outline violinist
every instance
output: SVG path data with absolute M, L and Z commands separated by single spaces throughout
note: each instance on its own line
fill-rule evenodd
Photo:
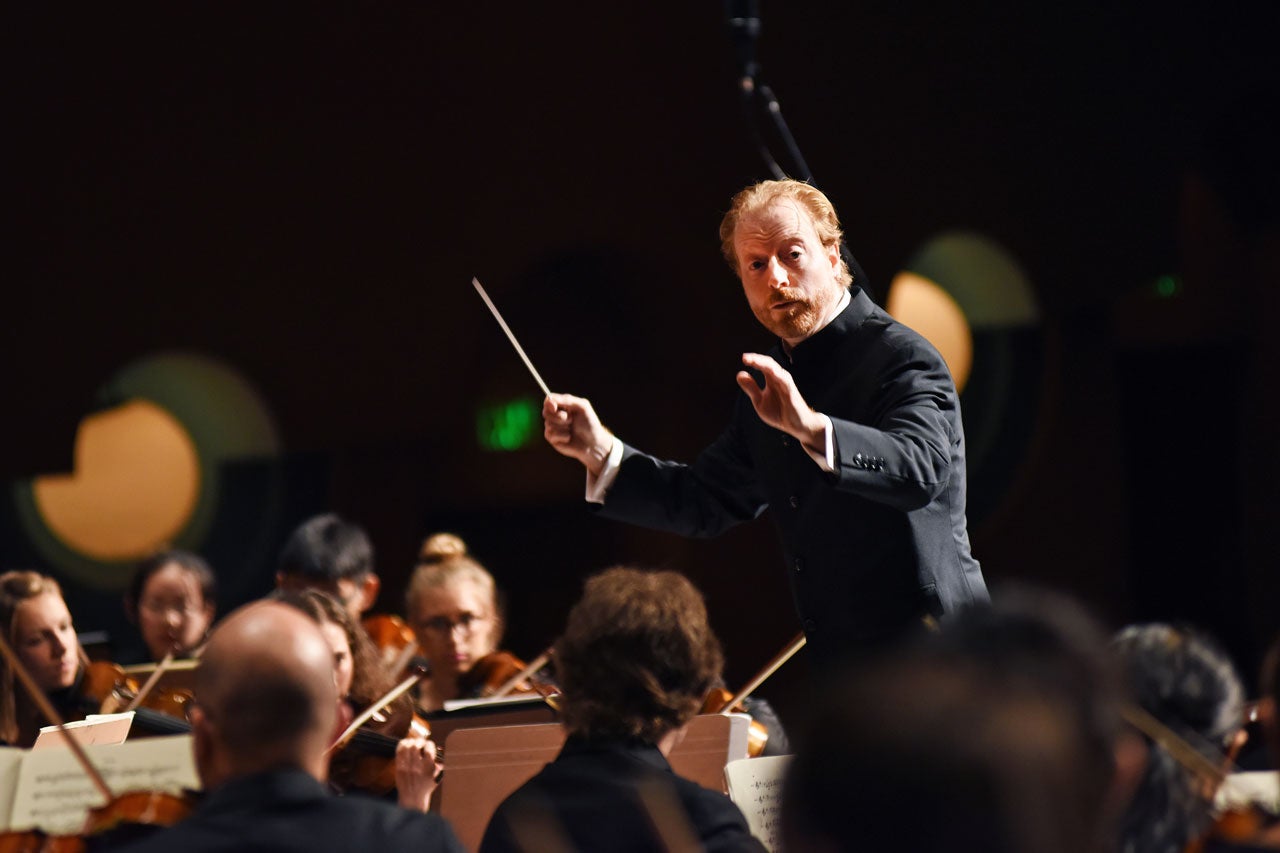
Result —
M 317 624 L 333 652 L 334 678 L 339 697 L 347 703 L 351 717 L 363 711 L 394 686 L 379 663 L 376 652 L 367 636 L 352 620 L 350 614 L 328 595 L 315 590 L 304 590 L 299 592 L 279 593 L 276 599 L 302 612 Z M 428 811 L 437 773 L 435 744 L 425 737 L 408 733 L 414 710 L 411 698 L 405 695 L 393 701 L 378 717 L 379 730 L 400 740 L 395 752 L 394 779 L 400 805 L 422 811 Z M 344 757 L 343 761 L 331 769 L 330 781 L 340 788 L 356 787 L 343 771 L 348 767 Z
M 381 587 L 380 580 L 374 569 L 374 551 L 369 537 L 361 527 L 334 514 L 329 513 L 312 517 L 295 529 L 281 551 L 276 578 L 277 589 L 284 591 L 304 589 L 317 589 L 329 595 L 342 604 L 357 621 L 374 603 Z
M 1224 774 L 1243 742 L 1244 688 L 1226 652 L 1210 637 L 1197 631 L 1159 623 L 1125 627 L 1113 640 L 1112 647 L 1118 657 L 1132 701 L 1165 726 L 1185 744 L 1203 755 L 1209 766 L 1219 766 Z M 1149 736 L 1144 738 L 1147 751 L 1144 773 L 1120 823 L 1120 850 L 1130 853 L 1181 853 L 1192 839 L 1202 836 L 1212 823 L 1211 808 L 1219 777 L 1210 781 L 1171 751 L 1172 746 Z
M 688 839 L 685 848 L 724 851 L 764 851 L 763 845 L 751 835 L 741 811 L 727 797 L 674 774 L 665 756 L 681 739 L 724 663 L 720 647 L 710 628 L 703 598 L 688 580 L 675 572 L 649 572 L 615 567 L 589 579 L 555 648 L 556 673 L 563 689 L 561 708 L 568 738 L 556 759 L 499 805 L 484 835 L 480 851 L 598 850 L 631 851 L 673 849 L 672 839 Z
M 125 610 L 131 620 L 138 625 L 150 661 L 159 661 L 169 655 L 175 658 L 193 658 L 205 639 L 216 615 L 216 578 L 208 563 L 196 554 L 181 550 L 166 550 L 148 557 L 137 567 L 125 596 Z
M 434 815 L 417 813 L 369 798 L 332 796 L 323 785 L 329 769 L 326 750 L 344 716 L 333 678 L 332 650 L 312 619 L 280 602 L 261 601 L 236 610 L 213 630 L 195 677 L 199 704 L 191 710 L 195 763 L 206 794 L 191 817 L 136 844 L 120 848 L 128 853 L 232 851 L 327 851 L 372 850 L 457 851 L 462 849 L 445 821 Z
M 1248 811 L 1238 811 L 1229 815 L 1223 815 L 1204 840 L 1202 850 L 1206 853 L 1257 853 L 1280 850 L 1280 816 L 1256 807 Z M 1280 637 L 1276 637 L 1264 661 L 1260 682 L 1262 694 L 1259 710 L 1262 731 L 1268 745 L 1273 770 L 1280 772 L 1280 684 Z
M 68 719 L 83 718 L 78 688 L 87 662 L 59 586 L 54 579 L 33 571 L 10 571 L 0 575 L 0 628 L 40 688 L 46 692 L 55 708 Z M 26 748 L 32 746 L 46 720 L 26 693 L 16 686 L 14 674 L 6 662 L 0 660 L 0 741 Z
M 481 692 L 485 681 L 479 675 L 497 652 L 503 628 L 503 619 L 493 576 L 470 556 L 463 540 L 451 534 L 435 534 L 424 542 L 418 565 L 411 578 L 406 593 L 407 620 L 415 633 L 420 653 L 430 664 L 430 677 L 419 686 L 418 705 L 425 713 L 440 710 L 446 701 L 477 697 Z

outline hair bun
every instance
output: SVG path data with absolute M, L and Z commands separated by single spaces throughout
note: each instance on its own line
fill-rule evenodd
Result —
M 438 563 L 451 558 L 465 556 L 469 553 L 466 544 L 458 535 L 450 533 L 437 533 L 430 536 L 423 542 L 419 552 L 419 562 L 430 564 Z

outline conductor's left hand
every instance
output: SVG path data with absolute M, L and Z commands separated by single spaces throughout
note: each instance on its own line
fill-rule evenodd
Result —
M 742 360 L 744 365 L 760 372 L 764 379 L 764 388 L 760 387 L 754 377 L 746 371 L 736 373 L 736 381 L 750 399 L 756 412 L 765 423 L 794 437 L 804 445 L 818 453 L 825 452 L 825 420 L 809 406 L 798 390 L 790 373 L 769 356 L 755 353 L 745 353 Z

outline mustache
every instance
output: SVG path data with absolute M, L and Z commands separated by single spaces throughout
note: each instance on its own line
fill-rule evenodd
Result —
M 806 302 L 803 292 L 798 290 L 784 290 L 778 292 L 770 301 L 770 306 L 775 306 L 789 302 Z

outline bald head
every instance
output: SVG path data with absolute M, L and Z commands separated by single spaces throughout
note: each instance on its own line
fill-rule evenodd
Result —
M 215 628 L 204 652 L 195 678 L 199 719 L 192 719 L 196 726 L 198 758 L 207 787 L 226 777 L 287 765 L 319 770 L 314 775 L 323 776 L 323 754 L 334 731 L 337 700 L 332 651 L 316 624 L 298 610 L 276 602 L 263 601 L 238 609 Z

